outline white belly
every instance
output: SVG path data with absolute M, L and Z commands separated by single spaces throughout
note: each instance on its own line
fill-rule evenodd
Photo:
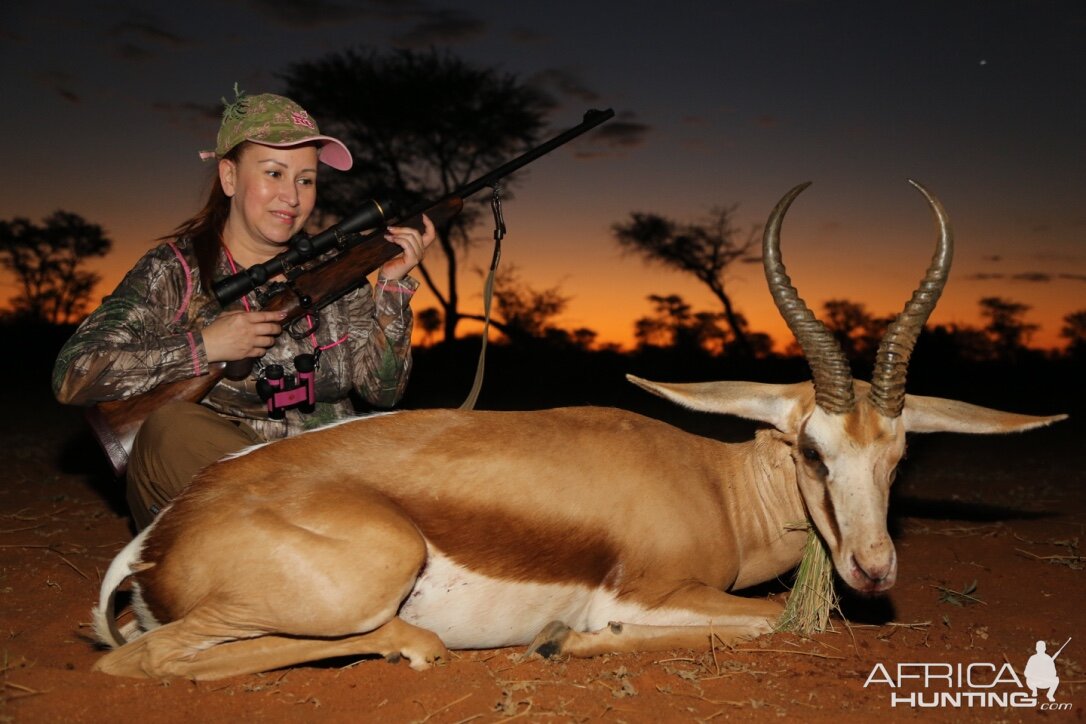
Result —
M 546 624 L 558 618 L 576 629 L 588 620 L 596 594 L 594 590 L 582 585 L 520 582 L 496 579 L 471 571 L 431 548 L 426 565 L 400 609 L 399 615 L 404 621 L 435 632 L 449 648 L 492 648 L 529 643 Z
M 520 582 L 494 578 L 469 570 L 428 545 L 428 560 L 414 587 L 400 608 L 399 615 L 402 620 L 435 633 L 451 649 L 494 648 L 527 644 L 551 621 L 560 620 L 573 629 L 581 632 L 599 630 L 612 621 L 666 625 L 697 625 L 706 623 L 704 616 L 669 608 L 648 609 L 635 602 L 617 600 L 612 591 L 578 584 Z
M 427 563 L 400 609 L 400 619 L 438 634 L 447 647 L 457 649 L 527 645 L 550 621 L 561 621 L 578 631 L 593 631 L 606 625 L 609 621 L 641 619 L 644 612 L 640 607 L 620 604 L 608 591 L 579 584 L 557 583 L 536 583 L 501 580 L 465 568 L 437 550 L 430 548 Z

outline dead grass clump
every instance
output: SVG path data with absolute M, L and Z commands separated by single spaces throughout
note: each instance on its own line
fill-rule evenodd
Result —
M 808 523 L 798 524 L 791 529 L 806 529 L 808 533 L 801 561 L 797 570 L 795 581 L 784 611 L 775 626 L 775 630 L 806 635 L 828 631 L 831 612 L 839 609 L 839 599 L 834 587 L 834 568 L 824 542 L 813 525 Z

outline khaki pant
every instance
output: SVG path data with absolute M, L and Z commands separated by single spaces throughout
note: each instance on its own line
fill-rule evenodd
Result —
M 226 418 L 199 404 L 187 402 L 173 402 L 154 411 L 142 425 L 134 441 L 127 469 L 127 501 L 138 530 L 145 528 L 164 507 L 186 487 L 196 473 L 208 465 L 231 453 L 264 441 L 249 425 Z

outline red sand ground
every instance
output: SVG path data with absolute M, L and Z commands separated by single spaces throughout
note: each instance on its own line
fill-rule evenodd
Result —
M 849 626 L 837 619 L 834 632 L 803 639 L 793 635 L 773 635 L 736 647 L 562 661 L 520 660 L 523 649 L 459 652 L 450 664 L 422 673 L 378 660 L 340 661 L 206 683 L 118 679 L 89 671 L 98 656 L 87 623 L 102 574 L 115 552 L 130 538 L 128 521 L 100 489 L 103 479 L 76 413 L 44 404 L 27 418 L 2 423 L 5 462 L 0 473 L 0 597 L 2 652 L 1 721 L 234 721 L 242 718 L 284 721 L 498 722 L 518 718 L 546 721 L 630 721 L 794 720 L 868 722 L 881 717 L 949 721 L 1081 721 L 1086 704 L 1086 643 L 1083 541 L 1085 519 L 1083 429 L 1070 423 L 1020 436 L 988 439 L 946 435 L 915 439 L 896 491 L 894 525 L 901 565 L 898 584 L 886 599 L 848 602 Z M 1070 636 L 1074 637 L 1056 662 L 1062 684 L 1055 698 L 1065 709 L 1009 708 L 921 709 L 890 705 L 891 690 L 885 683 L 863 686 L 876 663 L 893 673 L 897 663 L 1010 664 L 1020 675 L 1039 638 L 1053 651 Z M 899 693 L 947 691 L 944 683 L 925 690 L 913 679 Z M 991 669 L 974 668 L 981 682 L 991 682 Z M 1017 688 L 1000 683 L 994 690 L 1006 693 Z

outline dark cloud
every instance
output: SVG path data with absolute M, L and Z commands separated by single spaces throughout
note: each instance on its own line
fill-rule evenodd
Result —
M 125 61 L 139 62 L 154 57 L 153 53 L 143 46 L 132 43 L 123 42 L 114 47 L 113 54 Z
M 1086 274 L 1062 273 L 1057 274 L 1045 272 L 1032 271 L 1011 274 L 1001 273 L 977 273 L 964 277 L 968 280 L 977 281 L 1006 280 L 1030 283 L 1050 283 L 1056 280 L 1086 281 Z
M 295 28 L 311 28 L 369 17 L 397 18 L 419 6 L 408 0 L 401 2 L 383 2 L 377 1 L 345 4 L 331 0 L 239 0 L 244 4 L 260 13 L 272 21 L 284 26 Z
M 530 77 L 527 82 L 549 95 L 564 96 L 588 103 L 598 102 L 600 95 L 593 90 L 572 70 L 563 68 L 554 68 L 541 71 Z
M 423 3 L 416 0 L 348 0 L 340 3 L 335 0 L 232 0 L 253 9 L 275 23 L 286 27 L 307 29 L 365 19 L 413 22 L 413 27 L 392 38 L 398 47 L 426 48 L 459 42 L 479 36 L 487 30 L 487 23 L 466 11 L 458 9 L 427 9 Z
M 214 105 L 190 102 L 175 102 L 157 101 L 152 104 L 152 108 L 156 111 L 174 115 L 183 115 L 189 117 L 201 118 L 205 120 L 219 121 L 223 114 L 222 106 L 218 104 Z
M 687 138 L 679 140 L 679 145 L 684 149 L 690 151 L 702 153 L 711 151 L 713 147 L 711 144 L 704 139 L 698 138 Z
M 1080 254 L 1064 253 L 1046 251 L 1044 252 L 1038 252 L 1032 255 L 1032 258 L 1038 261 L 1063 264 L 1074 264 L 1081 263 L 1086 260 L 1086 256 Z
M 76 81 L 70 74 L 59 70 L 48 70 L 35 73 L 33 77 L 38 84 L 48 89 L 70 103 L 77 104 L 82 103 L 82 97 L 75 89 Z
M 547 40 L 547 36 L 544 35 L 535 30 L 524 27 L 518 27 L 510 30 L 509 37 L 516 42 L 526 44 L 535 44 Z
M 767 114 L 763 114 L 754 119 L 755 125 L 760 128 L 767 129 L 775 128 L 781 125 L 779 119 L 772 115 Z
M 123 37 L 129 37 L 134 36 L 147 42 L 155 44 L 170 45 L 176 47 L 182 47 L 190 44 L 188 40 L 166 29 L 153 21 L 147 20 L 127 20 L 115 24 L 111 30 L 111 34 Z
M 607 122 L 592 132 L 581 145 L 576 154 L 577 158 L 592 158 L 607 157 L 613 155 L 616 150 L 621 151 L 638 147 L 644 144 L 647 136 L 652 130 L 650 126 L 636 120 L 636 114 L 628 110 L 619 114 L 617 118 Z M 587 150 L 588 145 L 594 146 L 596 150 Z
M 157 51 L 163 49 L 172 50 L 192 45 L 189 40 L 169 30 L 162 21 L 142 11 L 132 11 L 129 17 L 111 25 L 105 34 L 114 44 L 111 50 L 116 57 L 129 62 L 142 62 L 157 56 Z
M 163 114 L 171 125 L 185 130 L 202 139 L 212 138 L 222 117 L 223 109 L 221 104 L 205 104 L 189 102 L 180 102 L 159 101 L 152 104 L 152 109 L 156 112 Z
M 990 255 L 982 257 L 982 261 L 993 262 L 998 262 L 1002 261 L 1002 256 L 998 255 Z
M 606 145 L 613 148 L 634 148 L 643 145 L 646 137 L 651 130 L 650 126 L 636 121 L 619 119 L 607 122 L 593 133 L 592 139 L 595 143 Z
M 435 11 L 422 13 L 422 17 L 412 29 L 395 37 L 394 41 L 399 47 L 418 48 L 426 48 L 465 41 L 483 35 L 487 28 L 487 23 L 479 18 L 461 10 L 451 9 L 443 9 Z

